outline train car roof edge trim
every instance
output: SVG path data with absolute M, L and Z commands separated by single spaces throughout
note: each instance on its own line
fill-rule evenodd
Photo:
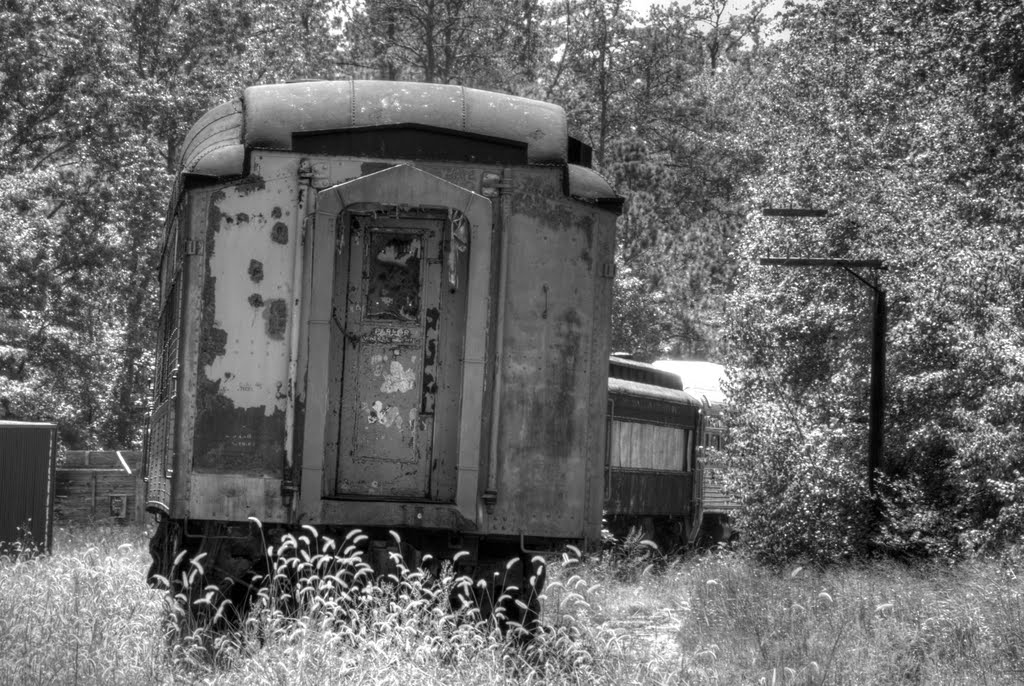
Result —
M 242 143 L 247 148 L 291 150 L 293 133 L 405 124 L 417 124 L 521 142 L 526 145 L 529 164 L 560 165 L 568 162 L 568 132 L 565 111 L 558 105 L 506 94 L 451 85 L 381 81 L 318 81 L 255 86 L 245 89 L 242 98 L 213 108 L 202 117 L 186 136 L 182 151 L 180 169 L 191 174 L 211 143 Z

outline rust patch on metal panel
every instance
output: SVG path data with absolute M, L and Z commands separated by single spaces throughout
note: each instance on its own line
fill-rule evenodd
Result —
M 224 211 L 224 202 L 229 197 L 235 202 L 235 196 L 221 191 L 211 195 L 209 209 L 205 251 L 206 267 L 203 285 L 197 382 L 193 464 L 196 471 L 225 474 L 255 474 L 273 476 L 281 474 L 285 431 L 285 411 L 281 402 L 274 406 L 272 378 L 268 392 L 264 392 L 259 381 L 238 380 L 238 368 L 223 369 L 222 358 L 237 352 L 236 347 L 247 343 L 239 340 L 240 332 L 222 318 L 241 307 L 241 299 L 246 298 L 250 307 L 264 307 L 263 296 L 258 293 L 244 294 L 244 273 L 254 282 L 259 282 L 265 277 L 265 266 L 258 260 L 236 261 L 238 268 L 227 272 L 210 266 L 218 254 L 216 247 L 223 251 L 236 242 L 238 234 L 231 238 L 232 225 L 253 221 L 250 209 L 234 207 L 229 213 Z M 283 338 L 287 324 L 288 303 L 283 299 L 264 312 L 269 336 L 276 327 Z M 228 289 L 229 302 L 217 302 L 218 279 L 231 279 L 234 289 Z M 234 190 L 240 195 L 262 189 L 264 185 L 261 179 L 252 179 Z M 228 232 L 228 240 L 221 246 L 222 232 Z
M 271 232 L 271 238 L 275 243 L 282 244 L 288 244 L 288 226 L 282 222 L 278 222 L 273 225 Z
M 217 205 L 225 199 L 224 191 L 218 191 L 210 195 L 207 224 L 205 254 L 206 265 L 202 296 L 203 309 L 201 320 L 199 363 L 200 369 L 211 364 L 216 357 L 225 353 L 227 340 L 227 332 L 214 326 L 215 318 L 215 297 L 216 277 L 210 274 L 209 261 L 213 251 L 215 235 L 219 230 L 222 214 Z
M 215 309 L 214 300 L 216 277 L 208 276 L 203 287 L 203 300 L 204 310 L 202 316 L 199 359 L 200 367 L 211 364 L 213 359 L 225 353 L 228 335 L 226 331 L 214 326 L 214 313 Z
M 427 309 L 424 336 L 424 361 L 422 391 L 421 414 L 430 415 L 434 414 L 438 386 L 436 378 L 437 372 L 438 325 L 441 313 L 437 307 Z
M 248 273 L 250 279 L 254 282 L 258 283 L 263 280 L 264 274 L 262 261 L 252 259 L 249 264 Z
M 550 178 L 546 178 L 536 175 L 524 174 L 516 177 L 516 185 L 513 192 L 515 212 L 525 214 L 540 219 L 542 225 L 558 228 L 572 226 L 579 220 L 579 216 L 563 198 L 559 185 Z
M 258 176 L 250 176 L 239 183 L 235 187 L 239 194 L 244 196 L 247 195 L 264 190 L 266 186 L 265 180 Z
M 534 176 L 525 176 L 517 181 L 514 204 L 515 211 L 538 219 L 542 224 L 562 229 L 572 229 L 580 232 L 580 240 L 573 240 L 579 250 L 579 259 L 590 268 L 593 262 L 594 242 L 596 219 L 591 213 L 582 214 L 575 210 L 561 194 L 554 194 L 550 180 Z
M 558 381 L 558 393 L 561 398 L 566 398 L 568 403 L 565 407 L 572 407 L 572 398 L 575 398 L 578 390 L 577 382 L 584 370 L 580 369 L 581 358 L 585 352 L 583 348 L 582 322 L 576 309 L 569 309 L 556 319 L 555 326 L 556 333 L 553 347 L 556 359 L 549 361 L 549 373 L 554 373 Z M 564 429 L 566 446 L 574 445 L 576 422 L 566 422 Z
M 264 311 L 264 318 L 266 321 L 266 331 L 268 336 L 273 339 L 278 340 L 283 339 L 287 328 L 288 320 L 288 307 L 285 299 L 272 299 L 266 302 L 267 307 Z
M 224 473 L 261 473 L 267 475 L 278 475 L 282 464 L 285 429 L 285 412 L 278 408 L 268 415 L 265 407 L 236 408 L 232 401 L 219 393 L 219 381 L 213 383 L 201 374 L 200 394 L 197 400 L 196 445 L 198 449 L 193 462 L 197 471 Z
M 532 427 L 530 436 L 525 438 L 524 445 L 552 455 L 567 455 L 573 452 L 576 428 L 576 422 L 568 418 L 563 421 L 553 421 L 553 413 L 562 412 L 571 414 L 578 405 L 577 392 L 577 381 L 580 375 L 582 329 L 579 314 L 571 309 L 558 314 L 553 323 L 552 341 L 544 356 L 542 378 L 546 380 L 541 388 L 527 387 L 514 389 L 515 398 L 514 402 L 527 409 L 527 426 Z
M 588 267 L 592 266 L 592 260 L 591 249 L 594 244 L 594 237 L 595 221 L 592 215 L 587 214 L 581 217 L 577 225 L 583 233 L 584 237 L 584 245 L 581 252 L 580 258 Z
M 198 471 L 225 473 L 254 472 L 270 475 L 278 473 L 281 460 L 280 454 L 283 443 L 285 413 L 279 409 L 269 416 L 265 407 L 236 408 L 233 402 L 220 393 L 221 379 L 212 380 L 207 377 L 205 371 L 215 358 L 225 353 L 228 333 L 213 326 L 212 282 L 216 279 L 210 278 L 206 287 L 212 292 L 205 297 L 196 400 L 196 412 L 194 468 Z

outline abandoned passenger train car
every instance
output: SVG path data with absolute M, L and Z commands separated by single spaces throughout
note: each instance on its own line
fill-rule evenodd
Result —
M 701 526 L 703 485 L 701 455 L 707 420 L 702 403 L 683 390 L 683 382 L 677 374 L 623 357 L 612 356 L 609 365 L 609 389 L 607 405 L 607 432 L 605 492 L 605 518 L 610 532 L 622 539 L 632 528 L 667 551 L 687 546 L 695 541 Z
M 193 127 L 184 142 L 162 250 L 158 364 L 147 458 L 147 508 L 160 516 L 151 574 L 172 578 L 174 559 L 206 553 L 206 576 L 243 578 L 264 552 L 247 518 L 258 518 L 269 532 L 293 531 L 302 524 L 368 530 L 379 554 L 395 544 L 386 531 L 400 532 L 406 553 L 446 557 L 465 549 L 476 572 L 504 566 L 508 557 L 600 537 L 614 230 L 622 199 L 588 165 L 589 150 L 567 135 L 565 113 L 555 105 L 457 86 L 348 80 L 259 86 L 210 111 Z

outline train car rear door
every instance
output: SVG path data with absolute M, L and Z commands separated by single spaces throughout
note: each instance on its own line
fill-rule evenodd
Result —
M 413 510 L 365 505 L 357 501 L 413 501 L 430 507 L 415 510 L 418 525 L 457 516 L 475 519 L 484 407 L 488 301 L 491 248 L 492 208 L 489 199 L 410 165 L 397 165 L 318 191 L 312 231 L 306 244 L 310 276 L 305 285 L 307 344 L 300 349 L 299 376 L 305 379 L 297 400 L 304 424 L 299 450 L 302 482 L 297 516 L 319 521 L 328 514 L 341 522 L 403 518 Z
M 345 349 L 342 382 L 337 493 L 341 495 L 412 498 L 427 498 L 430 492 L 434 423 L 430 366 L 436 336 L 441 280 L 443 219 L 368 215 L 350 215 L 347 228 L 349 261 L 345 321 Z

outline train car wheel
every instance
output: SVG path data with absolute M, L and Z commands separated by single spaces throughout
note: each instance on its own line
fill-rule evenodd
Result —
M 248 532 L 248 525 L 232 525 L 216 522 L 189 522 L 186 527 L 192 530 L 187 533 L 185 523 L 170 519 L 162 521 L 150 544 L 153 561 L 149 575 L 151 585 L 166 586 L 170 602 L 169 623 L 169 638 L 181 637 L 197 629 L 228 630 L 239 626 L 257 596 L 256 576 L 267 575 L 265 556 L 261 554 L 262 542 Z

